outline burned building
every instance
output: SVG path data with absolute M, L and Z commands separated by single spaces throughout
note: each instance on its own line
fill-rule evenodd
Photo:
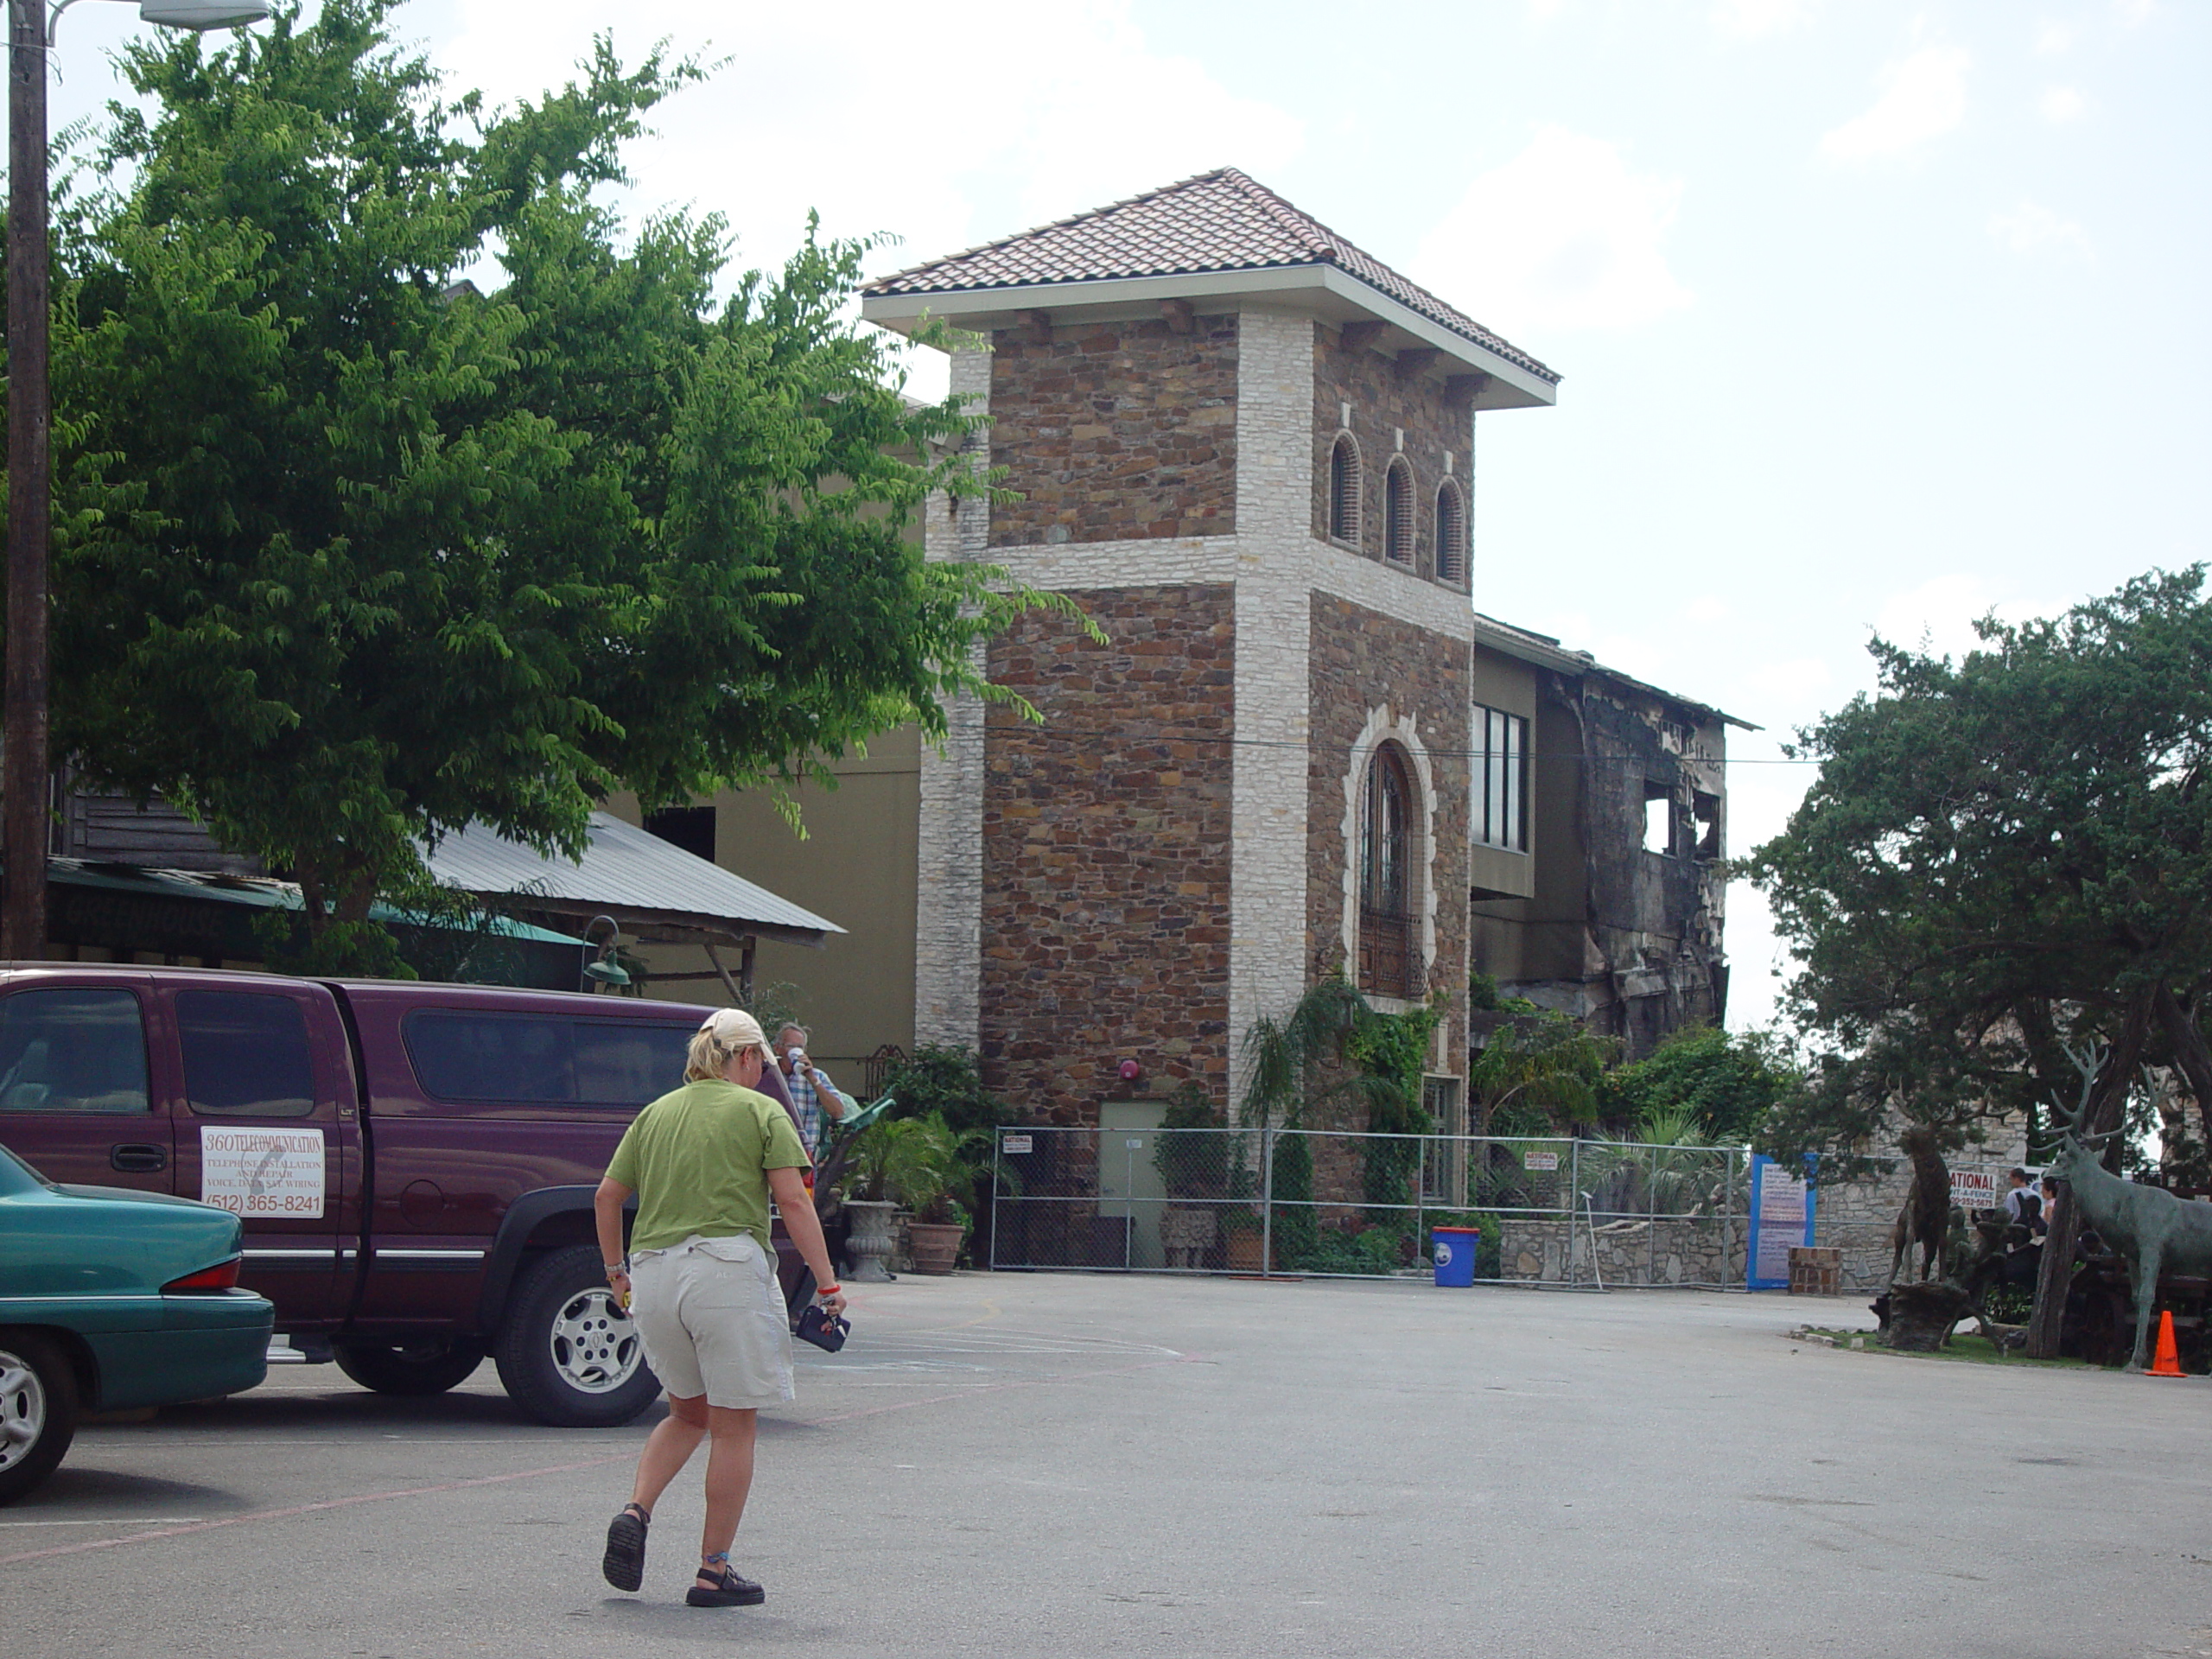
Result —
M 1479 855 L 1471 887 L 1471 968 L 1493 980 L 1500 991 L 1575 1016 L 1593 1031 L 1619 1040 L 1624 1059 L 1646 1056 L 1667 1033 L 1686 1025 L 1725 1020 L 1728 972 L 1724 946 L 1726 728 L 1747 722 L 1610 670 L 1551 638 L 1478 617 L 1483 645 L 1522 664 L 1534 683 L 1529 856 L 1525 886 L 1510 889 L 1488 880 Z

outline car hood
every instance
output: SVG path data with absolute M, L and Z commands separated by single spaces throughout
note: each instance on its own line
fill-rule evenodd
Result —
M 218 1208 L 191 1199 L 141 1190 L 76 1184 L 55 1184 L 54 1190 L 73 1198 L 95 1200 L 129 1202 L 152 1205 L 181 1206 L 196 1210 Z

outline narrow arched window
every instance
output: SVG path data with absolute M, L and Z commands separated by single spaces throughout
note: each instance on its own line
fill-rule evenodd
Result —
M 1360 533 L 1361 480 L 1359 455 L 1354 440 L 1348 433 L 1340 435 L 1332 448 L 1330 467 L 1329 533 L 1335 540 L 1357 545 Z
M 1395 745 L 1379 747 L 1370 761 L 1364 786 L 1360 872 L 1359 979 L 1361 989 L 1401 998 L 1414 995 L 1410 848 L 1413 795 L 1408 771 Z
M 1393 461 L 1386 475 L 1384 555 L 1392 562 L 1408 566 L 1414 563 L 1415 547 L 1413 479 L 1410 467 L 1402 457 Z
M 1435 518 L 1436 539 L 1435 573 L 1438 581 L 1457 584 L 1465 581 L 1466 522 L 1461 499 L 1457 486 L 1448 481 L 1440 487 L 1436 499 Z

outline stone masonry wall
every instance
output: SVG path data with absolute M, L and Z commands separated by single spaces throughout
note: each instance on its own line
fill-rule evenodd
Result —
M 1046 717 L 1041 728 L 995 705 L 988 715 L 982 818 L 984 839 L 980 1053 L 984 1080 L 1031 1121 L 1095 1124 L 1096 1104 L 1122 1058 L 1141 1058 L 1160 1093 L 1194 1077 L 1218 1100 L 1227 1096 L 1234 648 L 1233 592 L 1226 583 L 1084 590 L 1071 595 L 1109 636 L 1103 645 L 1086 639 L 1068 619 L 1033 611 L 990 645 L 989 678 L 1028 699 Z
M 1466 521 L 1471 522 L 1473 418 L 1467 404 L 1448 401 L 1443 382 L 1431 375 L 1401 373 L 1394 359 L 1364 346 L 1346 347 L 1337 331 L 1319 327 L 1315 345 L 1313 509 L 1313 533 L 1317 540 L 1330 541 L 1331 454 L 1339 432 L 1350 429 L 1361 454 L 1363 499 L 1358 550 L 1370 559 L 1384 560 L 1386 471 L 1394 456 L 1402 454 L 1412 469 L 1414 556 L 1412 575 L 1433 580 L 1436 568 L 1436 497 L 1447 476 L 1458 483 Z M 1471 560 L 1463 543 L 1461 580 L 1451 585 L 1464 589 Z
M 1307 882 L 1307 958 L 1317 976 L 1357 962 L 1357 874 L 1359 802 L 1370 757 L 1379 741 L 1395 741 L 1408 752 L 1416 792 L 1414 906 L 1415 949 L 1427 957 L 1427 984 L 1459 993 L 1466 986 L 1470 693 L 1468 644 L 1319 592 L 1313 596 L 1309 662 L 1313 735 L 1308 760 Z M 1443 1027 L 1452 1036 L 1442 1069 L 1457 1075 L 1464 1066 L 1464 1017 L 1452 1017 Z
M 1238 318 L 1233 315 L 1195 317 L 1190 333 L 1176 334 L 1164 321 L 1087 323 L 1052 328 L 1049 342 L 1015 328 L 995 334 L 989 403 L 994 464 L 1008 469 L 1004 484 L 1024 499 L 992 510 L 991 547 L 1233 533 L 1236 528 Z

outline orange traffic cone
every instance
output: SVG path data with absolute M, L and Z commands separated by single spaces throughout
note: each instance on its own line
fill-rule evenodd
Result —
M 2171 1311 L 2161 1312 L 2159 1330 L 2153 1363 L 2147 1374 L 2158 1376 L 2181 1376 L 2184 1375 L 2178 1363 L 2172 1315 Z

